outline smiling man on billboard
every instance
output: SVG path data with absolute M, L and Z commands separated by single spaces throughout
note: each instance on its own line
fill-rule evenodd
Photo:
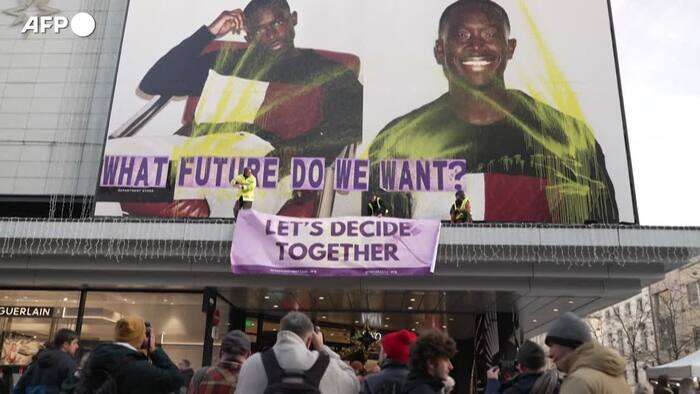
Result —
M 510 35 L 510 22 L 506 10 L 491 0 L 460 0 L 447 7 L 441 17 L 433 54 L 448 80 L 449 91 L 434 101 L 393 121 L 381 131 L 370 147 L 369 157 L 373 165 L 372 189 L 378 190 L 379 161 L 394 159 L 466 159 L 470 174 L 483 174 L 484 194 L 484 220 L 500 222 L 557 222 L 561 223 L 618 222 L 618 213 L 613 185 L 607 173 L 603 154 L 590 129 L 583 121 L 563 113 L 521 91 L 506 88 L 504 74 L 509 62 L 515 56 L 517 43 Z M 395 216 L 406 217 L 417 216 L 412 193 L 385 193 L 384 197 L 394 209 Z

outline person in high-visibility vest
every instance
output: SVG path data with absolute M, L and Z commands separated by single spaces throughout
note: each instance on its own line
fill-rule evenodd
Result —
M 389 214 L 389 209 L 385 205 L 382 199 L 377 194 L 373 194 L 367 206 L 366 215 L 364 216 L 371 216 L 382 217 Z
M 463 223 L 472 222 L 471 207 L 470 200 L 466 196 L 463 190 L 460 190 L 455 193 L 456 199 L 451 208 L 450 213 L 452 223 Z
M 237 175 L 231 183 L 235 187 L 240 187 L 241 189 L 238 199 L 234 207 L 234 219 L 237 219 L 238 214 L 241 209 L 251 209 L 254 201 L 254 192 L 257 185 L 257 181 L 250 168 L 245 168 L 242 175 Z

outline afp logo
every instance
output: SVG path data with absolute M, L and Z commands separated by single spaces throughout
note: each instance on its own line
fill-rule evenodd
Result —
M 64 16 L 57 15 L 47 16 L 34 16 L 28 17 L 26 22 L 22 28 L 21 33 L 45 34 L 50 31 L 55 34 L 59 34 L 65 29 L 69 27 L 77 36 L 84 37 L 88 37 L 94 32 L 96 25 L 95 19 L 89 14 L 84 12 L 79 12 L 70 19 Z

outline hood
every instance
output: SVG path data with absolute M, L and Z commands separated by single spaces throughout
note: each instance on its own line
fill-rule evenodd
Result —
M 430 387 L 436 392 L 440 391 L 444 387 L 444 383 L 440 380 L 422 373 L 414 371 L 411 371 L 408 376 L 405 383 L 404 388 L 404 392 L 409 392 L 414 389 L 424 385 L 428 385 Z
M 38 365 L 44 368 L 56 365 L 65 360 L 70 360 L 71 358 L 68 354 L 60 350 L 56 349 L 41 351 L 37 356 L 37 361 Z
M 625 371 L 625 360 L 614 351 L 604 347 L 593 341 L 584 344 L 577 349 L 563 361 L 560 369 L 565 372 L 570 374 L 581 368 L 588 368 L 600 371 L 614 377 L 624 375 Z
M 132 350 L 120 345 L 109 343 L 111 344 L 104 344 L 99 346 L 91 353 L 89 363 L 89 368 L 97 368 L 109 370 L 114 370 L 119 366 L 126 357 L 130 357 L 136 360 L 141 359 L 146 359 L 146 356 L 141 353 Z

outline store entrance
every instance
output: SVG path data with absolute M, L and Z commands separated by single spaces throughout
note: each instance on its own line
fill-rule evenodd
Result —
M 246 288 L 242 289 L 219 289 L 220 294 L 230 302 L 238 313 L 246 315 L 244 320 L 239 319 L 231 328 L 243 327 L 255 345 L 255 351 L 264 350 L 274 345 L 279 329 L 279 320 L 290 311 L 299 311 L 307 314 L 324 334 L 324 342 L 349 363 L 356 367 L 359 376 L 374 372 L 377 368 L 381 337 L 388 333 L 404 329 L 419 333 L 424 330 L 433 329 L 445 332 L 456 341 L 459 353 L 452 361 L 454 366 L 453 377 L 457 383 L 456 393 L 466 393 L 471 385 L 479 383 L 486 370 L 483 360 L 485 353 L 474 349 L 475 336 L 479 335 L 476 322 L 490 312 L 494 316 L 490 328 L 493 340 L 499 342 L 492 344 L 490 357 L 513 359 L 518 335 L 516 317 L 508 311 L 513 310 L 512 298 L 507 294 L 491 292 L 387 291 L 351 289 L 347 290 L 280 289 Z M 477 371 L 475 381 L 470 377 L 473 370 Z M 471 369 L 476 359 L 478 368 Z

